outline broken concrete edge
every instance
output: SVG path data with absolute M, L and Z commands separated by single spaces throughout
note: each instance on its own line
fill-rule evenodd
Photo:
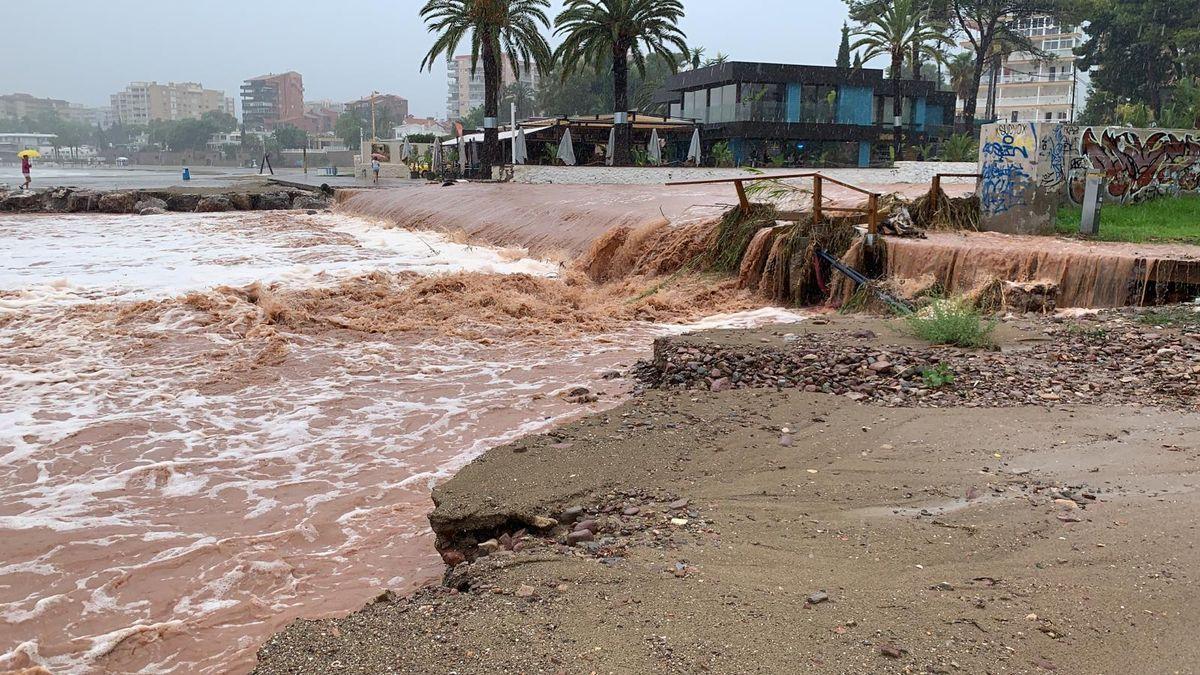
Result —
M 58 187 L 38 192 L 0 192 L 0 213 L 69 213 L 150 214 L 165 212 L 184 212 L 191 213 L 262 210 L 324 210 L 331 206 L 330 200 L 317 196 L 306 190 L 287 188 L 269 192 L 232 190 L 210 194 L 148 189 L 102 191 L 69 187 Z

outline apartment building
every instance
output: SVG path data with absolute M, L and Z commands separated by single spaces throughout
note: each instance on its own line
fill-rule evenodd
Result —
M 71 105 L 65 100 L 35 97 L 26 93 L 14 93 L 10 94 L 0 95 L 0 118 L 13 118 L 36 117 L 46 114 L 63 112 Z
M 1062 24 L 1051 16 L 1034 16 L 1011 22 L 1012 28 L 1032 40 L 1035 45 L 1049 55 L 1044 60 L 1024 51 L 1007 56 L 993 74 L 986 70 L 978 93 L 977 108 L 981 119 L 987 109 L 995 81 L 995 119 L 1014 122 L 1052 121 L 1073 122 L 1085 106 L 1089 79 L 1088 73 L 1076 70 L 1073 49 L 1083 41 L 1085 35 L 1079 27 Z
M 200 83 L 189 82 L 160 84 L 156 82 L 133 82 L 122 91 L 110 96 L 112 120 L 124 125 L 143 125 L 155 120 L 176 121 L 186 119 L 199 119 L 205 112 L 214 111 L 235 115 L 234 100 L 218 90 L 205 89 Z
M 447 119 L 451 121 L 461 120 L 474 108 L 482 106 L 484 102 L 484 76 L 482 60 L 478 63 L 476 71 L 472 75 L 471 68 L 471 57 L 466 54 L 447 59 L 448 83 L 447 110 Z M 502 60 L 502 70 L 501 75 L 502 89 L 518 81 L 527 83 L 535 92 L 540 83 L 540 75 L 536 67 L 526 69 L 520 63 L 516 69 L 510 59 L 505 56 Z
M 298 72 L 291 71 L 281 74 L 270 74 L 248 79 L 241 87 L 241 93 L 243 120 L 245 126 L 252 129 L 270 129 L 277 125 L 290 123 L 300 127 L 305 117 L 304 89 L 302 77 Z

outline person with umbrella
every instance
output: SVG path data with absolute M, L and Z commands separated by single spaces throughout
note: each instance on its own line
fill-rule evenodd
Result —
M 31 185 L 31 170 L 32 166 L 31 159 L 40 155 L 36 150 L 24 150 L 17 154 L 21 160 L 21 169 L 24 179 L 24 183 L 21 189 L 29 190 Z

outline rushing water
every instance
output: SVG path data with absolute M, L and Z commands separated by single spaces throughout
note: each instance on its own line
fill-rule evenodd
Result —
M 433 331 L 396 334 L 281 329 L 264 336 L 233 323 L 216 323 L 194 306 L 179 302 L 141 313 L 137 302 L 261 280 L 296 286 L 322 286 L 376 270 L 425 274 L 457 270 L 554 275 L 556 266 L 484 248 L 455 244 L 436 235 L 379 229 L 362 220 L 333 215 L 236 214 L 148 216 L 25 216 L 0 218 L 0 245 L 11 254 L 0 260 L 0 541 L 0 669 L 40 663 L 55 672 L 235 672 L 249 669 L 259 642 L 295 617 L 332 615 L 355 609 L 384 588 L 405 590 L 442 573 L 426 523 L 429 487 L 489 447 L 620 400 L 622 387 L 599 379 L 603 371 L 645 355 L 650 336 L 669 328 L 632 325 L 602 336 L 468 341 Z M 600 404 L 571 405 L 553 394 L 576 383 L 604 392 Z M 713 323 L 768 321 L 773 313 L 716 318 Z

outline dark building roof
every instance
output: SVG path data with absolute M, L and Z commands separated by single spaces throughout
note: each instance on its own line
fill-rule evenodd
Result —
M 669 76 L 653 98 L 653 103 L 667 103 L 677 101 L 676 92 L 712 87 L 739 82 L 774 84 L 798 83 L 828 85 L 842 85 L 870 87 L 883 94 L 891 93 L 889 81 L 884 79 L 882 70 L 870 68 L 840 68 L 828 66 L 820 66 L 732 61 L 693 70 L 685 71 Z M 902 80 L 900 82 L 902 94 L 916 96 L 928 96 L 936 91 L 935 83 L 922 80 Z

